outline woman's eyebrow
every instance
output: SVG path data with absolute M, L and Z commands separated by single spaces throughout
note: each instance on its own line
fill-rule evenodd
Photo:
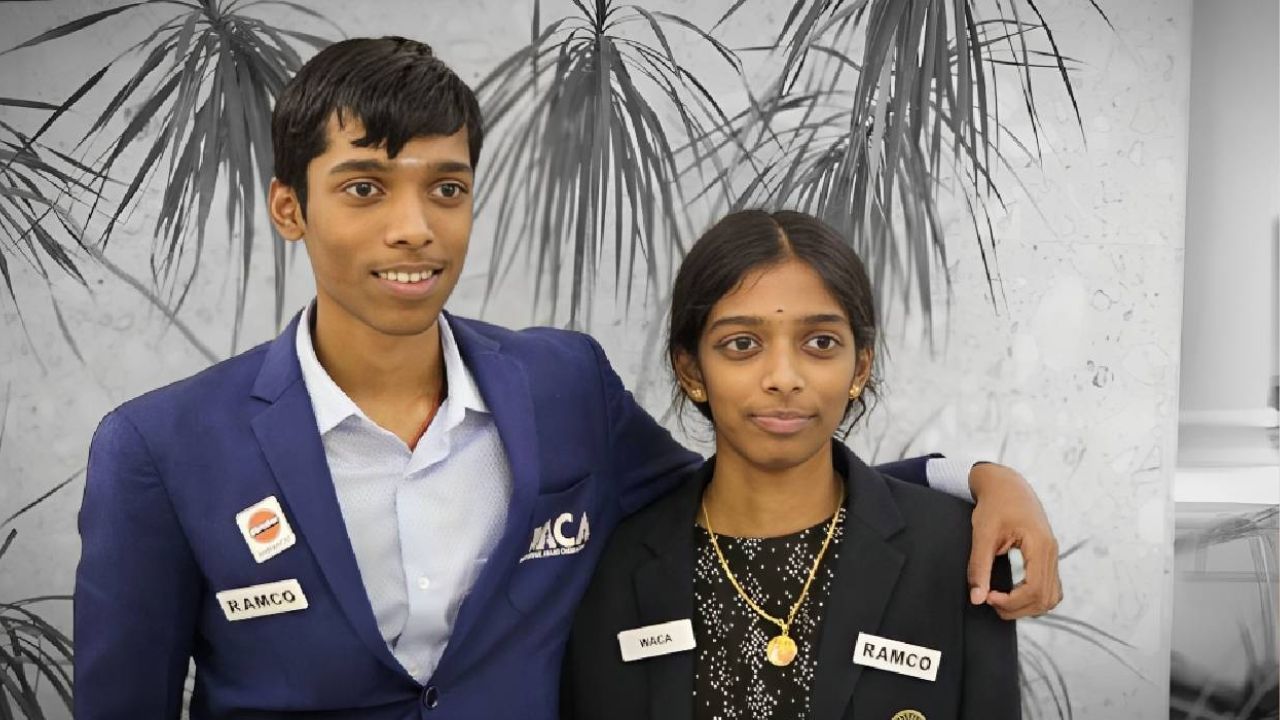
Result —
M 843 315 L 827 313 L 825 314 L 815 314 L 804 317 L 802 321 L 805 324 L 813 325 L 835 323 L 844 323 L 849 321 Z
M 764 323 L 763 317 L 755 316 L 747 316 L 740 315 L 736 316 L 727 316 L 717 319 L 709 326 L 708 330 L 714 330 L 719 327 L 727 325 L 735 325 L 758 326 Z

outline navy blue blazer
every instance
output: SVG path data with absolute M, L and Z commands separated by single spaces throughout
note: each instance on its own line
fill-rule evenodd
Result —
M 105 417 L 93 438 L 79 523 L 83 547 L 74 590 L 75 715 L 82 720 L 178 718 L 190 658 L 197 666 L 190 704 L 192 720 L 219 718 L 555 718 L 562 656 L 572 617 L 608 535 L 620 519 L 674 488 L 702 460 L 676 443 L 627 393 L 596 342 L 586 335 L 551 329 L 512 330 L 449 316 L 461 353 L 493 415 L 512 471 L 513 492 L 502 536 L 464 603 L 436 672 L 425 687 L 403 670 L 381 637 L 350 545 L 295 350 L 296 318 L 278 338 L 189 378 L 126 403 Z M 308 602 L 307 609 L 230 622 L 216 596 L 221 591 L 296 579 Z M 261 563 L 255 562 L 235 515 L 274 495 L 297 538 L 294 546 Z M 591 534 L 564 552 L 529 553 L 542 527 L 569 513 L 575 523 L 588 516 Z M 923 483 L 924 462 L 915 460 L 895 470 Z

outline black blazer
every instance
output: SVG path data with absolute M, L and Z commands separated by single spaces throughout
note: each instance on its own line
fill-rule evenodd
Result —
M 971 505 L 941 493 L 886 477 L 870 468 L 838 442 L 834 462 L 846 479 L 849 508 L 836 573 L 820 631 L 816 674 L 811 687 L 811 720 L 890 720 L 902 710 L 915 710 L 928 720 L 1006 720 L 1021 718 L 1015 624 L 1001 620 L 990 607 L 969 604 L 966 571 L 971 541 Z M 578 611 L 566 653 L 561 696 L 562 718 L 577 720 L 688 720 L 692 717 L 695 650 L 622 663 L 617 635 L 620 631 L 692 617 L 694 530 L 702 488 L 712 475 L 711 460 L 688 483 L 621 524 L 612 535 Z M 935 682 L 853 664 L 854 645 L 860 632 L 942 651 Z M 996 587 L 1009 587 L 1011 571 L 1006 557 L 996 563 Z

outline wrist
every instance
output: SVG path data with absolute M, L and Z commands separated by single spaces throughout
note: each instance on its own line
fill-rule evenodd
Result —
M 1014 469 L 989 461 L 976 461 L 971 467 L 969 473 L 969 483 L 972 494 L 976 499 L 985 493 L 1026 489 L 1026 481 Z

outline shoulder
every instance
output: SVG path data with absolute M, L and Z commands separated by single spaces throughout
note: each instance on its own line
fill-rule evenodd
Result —
M 519 357 L 524 356 L 530 357 L 549 356 L 556 357 L 577 356 L 590 357 L 600 353 L 598 343 L 588 335 L 580 332 L 549 327 L 538 326 L 521 329 L 513 329 L 478 320 L 452 315 L 448 315 L 449 326 L 456 336 L 459 332 L 476 336 L 501 348 L 502 352 Z
M 969 503 L 942 492 L 877 473 L 884 483 L 897 508 L 903 524 L 900 536 L 913 554 L 928 555 L 941 562 L 949 562 L 956 558 L 964 558 L 966 563 L 972 540 L 971 522 L 973 506 Z
M 631 553 L 656 531 L 664 526 L 689 528 L 695 519 L 691 513 L 706 477 L 695 465 L 693 469 L 680 470 L 678 474 L 682 476 L 670 491 L 628 516 L 620 522 L 606 547 L 605 553 L 615 552 L 619 557 Z
M 611 367 L 604 352 L 595 339 L 585 333 L 548 327 L 533 327 L 515 330 L 480 321 L 449 315 L 450 330 L 465 346 L 484 352 L 485 348 L 490 348 L 521 367 L 537 389 L 542 388 L 557 396 L 584 388 L 584 381 L 591 381 L 585 387 L 598 388 L 600 381 L 611 373 Z
M 115 408 L 102 422 L 105 426 L 114 418 L 127 421 L 145 433 L 147 427 L 172 423 L 176 417 L 198 414 L 214 414 L 229 402 L 247 397 L 252 389 L 270 343 L 264 343 L 258 346 L 226 360 L 217 363 L 191 376 L 181 379 L 132 399 Z

